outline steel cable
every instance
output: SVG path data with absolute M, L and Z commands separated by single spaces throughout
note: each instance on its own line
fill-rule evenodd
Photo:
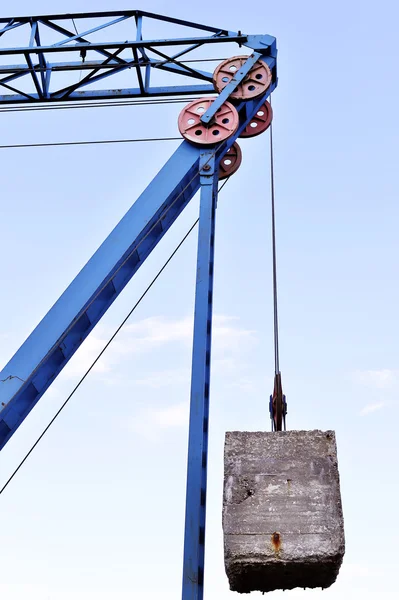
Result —
M 63 410 L 83 382 L 89 374 L 128 320 L 174 257 L 178 251 L 182 246 L 199 222 L 199 217 L 196 220 L 176 247 L 172 253 L 153 279 L 135 304 L 122 321 L 115 331 L 81 378 L 48 424 L 42 432 L 13 472 L 0 490 L 1 495 L 37 446 Z M 230 177 L 228 177 L 219 188 L 218 193 L 224 188 Z
M 279 342 L 278 319 L 278 305 L 277 282 L 277 270 L 276 247 L 275 209 L 275 196 L 274 173 L 274 157 L 273 134 L 273 127 L 271 122 L 270 127 L 270 168 L 271 190 L 271 204 L 272 226 L 272 250 L 273 272 L 273 309 L 274 331 L 274 348 L 275 370 L 276 375 L 280 372 L 279 363 Z M 271 95 L 269 101 L 271 105 Z
M 130 252 L 123 262 L 119 266 L 110 278 L 106 280 L 86 307 L 85 310 L 87 311 L 89 307 L 93 304 L 101 293 L 111 281 L 130 259 L 136 251 L 168 213 L 170 211 L 177 201 L 185 192 L 200 173 L 201 169 L 199 169 L 191 178 L 185 186 L 167 208 L 163 212 L 144 236 Z M 203 169 L 215 155 L 225 142 L 221 142 L 214 150 L 202 167 Z M 58 341 L 58 345 L 65 339 L 74 324 L 74 321 L 66 330 Z M 29 375 L 29 377 L 33 376 L 41 366 L 48 356 L 46 355 Z M 11 401 L 15 395 L 9 400 Z
M 49 142 L 25 144 L 18 144 L 0 145 L 0 149 L 17 149 L 26 148 L 49 147 L 75 146 L 84 145 L 118 144 L 121 143 L 151 142 L 170 141 L 184 141 L 182 137 L 148 138 L 119 139 L 99 140 L 89 140 L 65 142 Z
M 11 106 L 7 108 L 0 108 L 0 113 L 17 112 L 24 112 L 73 109 L 80 108 L 96 108 L 134 106 L 157 105 L 162 105 L 182 103 L 186 103 L 198 98 L 188 97 L 183 98 L 162 99 L 152 100 L 140 99 L 134 100 L 102 101 L 92 102 L 94 101 L 66 102 L 61 104 L 56 102 L 50 105 L 48 104 L 41 105 L 27 106 L 24 104 L 20 106 Z

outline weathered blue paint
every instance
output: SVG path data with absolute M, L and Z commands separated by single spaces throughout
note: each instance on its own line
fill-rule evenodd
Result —
M 204 561 L 208 442 L 210 378 L 211 342 L 213 287 L 215 230 L 215 223 L 218 177 L 215 158 L 211 149 L 201 152 L 200 166 L 202 166 L 200 182 L 201 186 L 195 307 L 190 410 L 186 503 L 184 554 L 182 594 L 182 600 L 202 600 L 204 587 Z
M 210 123 L 214 116 L 238 85 L 243 79 L 262 55 L 256 52 L 254 52 L 246 61 L 241 68 L 237 71 L 232 79 L 225 87 L 216 99 L 201 118 L 201 121 L 206 124 Z
M 53 94 L 51 97 L 47 95 L 46 100 L 41 99 L 38 94 L 34 93 L 26 94 L 16 93 L 14 94 L 0 95 L 0 104 L 23 104 L 48 101 L 58 103 L 66 100 L 81 101 L 135 98 L 144 97 L 177 96 L 192 96 L 206 94 L 216 94 L 213 85 L 199 85 L 169 86 L 149 87 L 149 77 L 146 81 L 146 90 L 144 95 L 139 88 L 134 88 L 116 89 L 93 91 L 84 91 L 78 90 L 67 94 L 58 92 Z M 51 73 L 51 69 L 48 70 L 49 78 Z M 10 100 L 11 95 L 13 99 Z

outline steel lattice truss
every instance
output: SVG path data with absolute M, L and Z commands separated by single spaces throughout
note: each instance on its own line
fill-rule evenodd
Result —
M 233 43 L 260 51 L 265 55 L 275 56 L 275 38 L 266 35 L 258 36 L 244 34 L 136 10 L 25 17 L 0 18 L 0 84 L 1 90 L 0 103 L 17 103 L 48 102 L 85 99 L 96 99 L 214 93 L 212 82 L 212 73 L 195 68 L 196 62 L 207 56 L 206 49 L 216 45 L 220 50 L 220 44 Z M 97 84 L 104 79 L 116 76 L 128 70 L 128 83 L 133 82 L 133 86 L 110 89 L 100 89 Z M 181 85 L 155 85 L 154 78 L 155 71 L 172 73 L 180 77 Z M 160 38 L 145 37 L 146 31 L 166 32 L 167 27 L 179 36 L 164 35 Z M 119 36 L 128 34 L 128 39 L 118 42 Z M 22 39 L 26 40 L 25 46 L 14 45 Z M 196 85 L 189 85 L 190 79 L 200 80 Z

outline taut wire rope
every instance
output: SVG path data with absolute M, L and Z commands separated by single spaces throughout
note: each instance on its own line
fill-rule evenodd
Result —
M 199 222 L 199 218 L 196 220 L 176 247 L 172 253 L 145 290 L 138 300 L 122 321 L 115 331 L 81 378 L 58 410 L 20 462 L 0 490 L 0 496 L 13 479 L 39 443 L 58 417 L 83 382 L 123 327 L 163 272 Z M 224 188 L 230 177 L 228 177 L 219 188 L 218 193 Z
M 275 219 L 275 192 L 274 169 L 274 157 L 273 134 L 273 126 L 271 122 L 270 127 L 270 170 L 271 192 L 271 207 L 272 229 L 272 252 L 273 274 L 273 310 L 274 332 L 274 351 L 275 375 L 279 374 L 280 370 L 279 359 L 279 341 L 278 318 L 278 304 L 277 281 L 276 234 Z M 269 101 L 271 105 L 271 95 Z

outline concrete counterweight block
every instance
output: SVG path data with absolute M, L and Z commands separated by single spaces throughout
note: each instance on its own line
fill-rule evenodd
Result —
M 340 494 L 335 432 L 313 431 L 265 432 L 228 432 L 225 439 L 223 521 L 225 560 L 225 566 L 231 590 L 246 593 L 256 590 L 266 592 L 281 589 L 328 587 L 336 580 L 345 550 L 342 507 Z

